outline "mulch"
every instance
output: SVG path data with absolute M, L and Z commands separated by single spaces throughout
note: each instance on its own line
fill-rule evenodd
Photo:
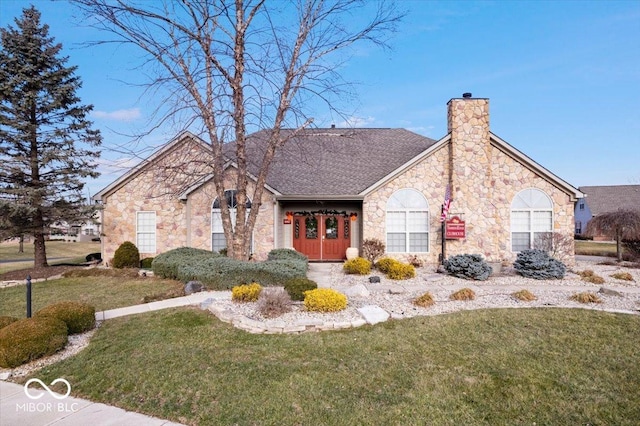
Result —
M 51 266 L 35 268 L 35 267 L 12 271 L 0 274 L 0 281 L 13 281 L 26 280 L 27 275 L 30 275 L 32 279 L 39 279 L 50 278 L 54 276 L 60 275 L 69 270 L 76 269 L 83 266 L 81 265 L 54 265 L 56 266 Z

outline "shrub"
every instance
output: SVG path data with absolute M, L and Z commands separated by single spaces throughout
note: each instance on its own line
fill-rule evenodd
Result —
M 64 347 L 68 339 L 66 323 L 54 317 L 33 317 L 13 322 L 0 330 L 0 367 L 13 368 L 40 357 L 53 354 Z
M 287 281 L 284 286 L 284 289 L 288 294 L 292 300 L 300 301 L 304 300 L 304 292 L 308 290 L 312 290 L 317 288 L 317 283 L 314 281 L 307 278 L 301 277 L 293 278 Z
M 95 307 L 81 302 L 65 301 L 50 305 L 36 312 L 35 317 L 41 317 L 45 316 L 57 318 L 65 323 L 67 327 L 67 334 L 74 334 L 81 333 L 92 329 L 95 325 Z
M 432 306 L 435 302 L 431 293 L 427 292 L 413 300 L 414 305 L 426 308 Z
M 464 301 L 468 301 L 476 299 L 475 298 L 475 292 L 471 289 L 467 288 L 463 288 L 455 292 L 450 295 L 450 300 Z
M 259 297 L 262 290 L 262 286 L 258 283 L 253 283 L 236 286 L 232 288 L 232 300 L 236 302 L 253 302 L 257 301 Z
M 408 263 L 416 268 L 419 268 L 424 266 L 424 262 L 422 258 L 421 258 L 417 255 L 409 255 L 408 258 Z
M 178 270 L 180 267 L 198 264 L 205 259 L 222 257 L 221 255 L 207 250 L 186 247 L 182 247 L 168 251 L 157 256 L 153 259 L 152 268 L 154 275 L 164 278 L 174 279 L 178 279 Z
M 399 262 L 395 264 L 392 264 L 387 274 L 389 278 L 396 280 L 400 280 L 413 278 L 416 276 L 416 272 L 414 266 L 410 264 L 407 264 Z
M 444 266 L 448 273 L 454 276 L 467 279 L 479 280 L 483 281 L 488 279 L 492 272 L 492 268 L 488 264 L 482 257 L 481 255 L 473 254 L 463 254 L 450 257 L 450 258 L 444 261 Z
M 374 264 L 376 259 L 383 255 L 386 249 L 385 244 L 381 241 L 377 239 L 365 239 L 362 244 L 362 248 L 363 256 L 372 264 Z
M 584 281 L 596 284 L 602 284 L 606 281 L 602 277 L 594 273 L 594 271 L 590 270 L 586 270 L 584 271 L 578 272 L 577 274 L 581 276 L 583 281 Z
M 533 301 L 537 299 L 535 295 L 529 291 L 525 289 L 512 293 L 512 296 L 516 299 L 522 301 Z
M 634 280 L 631 274 L 627 272 L 618 272 L 620 273 L 615 273 L 611 275 L 609 275 L 613 278 L 620 280 L 630 281 L 634 281 Z
M 371 262 L 361 257 L 357 257 L 346 261 L 343 266 L 344 271 L 349 274 L 354 274 L 365 275 L 371 272 Z
M 538 279 L 562 279 L 566 271 L 566 266 L 561 262 L 549 256 L 545 251 L 536 249 L 526 250 L 519 253 L 513 265 L 515 270 L 521 275 L 529 278 Z
M 145 258 L 140 261 L 140 268 L 147 269 L 151 269 L 154 258 L 152 257 L 147 257 L 149 258 Z
M 308 258 L 302 254 L 292 249 L 283 248 L 279 249 L 273 249 L 268 253 L 267 260 L 271 261 L 284 260 L 303 262 L 306 264 L 308 262 Z
M 177 278 L 185 283 L 194 279 L 206 285 L 209 290 L 227 290 L 240 283 L 258 282 L 265 286 L 280 286 L 289 279 L 306 276 L 306 262 L 290 260 L 278 260 L 259 262 L 248 262 L 225 257 L 200 258 L 196 261 L 190 261 L 178 267 Z
M 18 318 L 7 316 L 0 316 L 0 329 L 1 329 L 16 321 L 18 321 Z
M 113 260 L 113 268 L 138 268 L 140 263 L 140 257 L 138 249 L 134 244 L 128 241 L 125 241 L 116 249 Z
M 347 307 L 347 297 L 343 294 L 335 290 L 327 288 L 321 288 L 319 289 L 309 290 L 304 293 L 304 306 L 308 311 L 329 312 L 341 311 Z
M 635 260 L 640 259 L 640 240 L 632 240 L 624 239 L 623 241 L 622 239 L 622 244 L 626 252 L 631 258 Z
M 377 269 L 385 274 L 389 272 L 390 268 L 394 265 L 396 265 L 402 263 L 393 258 L 386 257 L 381 259 L 375 264 L 375 265 Z
M 291 298 L 285 290 L 281 288 L 267 288 L 262 291 L 258 300 L 258 310 L 265 318 L 274 318 L 291 311 Z
M 96 253 L 92 253 L 86 256 L 85 258 L 87 262 L 97 261 L 101 261 L 102 260 L 101 253 L 97 252 Z
M 589 292 L 583 292 L 574 294 L 570 297 L 570 300 L 576 301 L 580 303 L 601 303 L 602 301 L 596 294 Z

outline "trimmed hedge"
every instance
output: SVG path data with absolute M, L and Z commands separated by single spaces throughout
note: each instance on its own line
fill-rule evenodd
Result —
M 95 309 L 93 306 L 80 302 L 66 301 L 57 303 L 47 306 L 35 313 L 34 317 L 42 317 L 47 316 L 56 318 L 62 321 L 66 324 L 68 334 L 75 334 L 84 332 L 92 329 L 95 325 Z
M 47 316 L 23 319 L 13 322 L 0 330 L 0 367 L 13 368 L 38 358 L 55 353 L 64 347 L 68 339 L 66 323 L 56 318 Z
M 290 260 L 283 260 L 259 262 L 251 262 L 241 261 L 225 257 L 217 258 L 202 258 L 195 262 L 178 267 L 177 278 L 182 281 L 198 280 L 207 286 L 211 290 L 227 290 L 239 284 L 257 282 L 264 286 L 279 286 L 291 278 L 306 277 L 306 263 Z
M 348 274 L 353 274 L 366 275 L 370 273 L 372 265 L 370 261 L 361 257 L 357 257 L 346 261 L 343 265 L 343 270 Z
M 304 293 L 304 306 L 308 311 L 323 312 L 334 312 L 343 310 L 347 307 L 348 301 L 346 295 L 343 294 L 333 289 L 325 288 L 321 288 L 319 289 L 309 290 Z
M 187 247 L 182 247 L 168 251 L 157 256 L 153 259 L 151 267 L 155 275 L 163 278 L 174 279 L 178 279 L 178 267 L 197 264 L 201 261 L 210 258 L 215 258 L 222 257 L 222 255 L 206 250 Z
M 310 290 L 317 289 L 318 287 L 316 282 L 307 278 L 301 277 L 300 277 L 287 280 L 284 285 L 284 289 L 288 293 L 292 300 L 299 301 L 304 301 L 304 292 Z
M 133 243 L 129 241 L 125 241 L 117 248 L 114 254 L 113 263 L 113 267 L 118 269 L 123 268 L 138 268 L 140 264 L 140 257 L 138 248 Z
M 18 318 L 7 316 L 0 316 L 0 329 L 4 328 L 5 327 L 14 322 L 19 320 Z

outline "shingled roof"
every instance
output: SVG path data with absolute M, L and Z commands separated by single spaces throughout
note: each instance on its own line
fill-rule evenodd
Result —
M 588 205 L 592 215 L 594 216 L 608 212 L 624 209 L 640 210 L 640 185 L 615 185 L 611 186 L 582 186 L 578 189 L 587 195 L 585 201 Z
M 376 128 L 330 128 L 326 129 L 308 129 L 300 132 L 286 143 L 277 153 L 271 166 L 267 181 L 268 185 L 284 195 L 323 196 L 355 196 L 416 156 L 437 142 L 436 141 L 404 129 Z M 268 135 L 267 131 L 261 131 L 248 136 L 247 155 L 251 174 L 256 175 L 263 152 L 264 140 Z M 285 136 L 293 130 L 283 130 Z

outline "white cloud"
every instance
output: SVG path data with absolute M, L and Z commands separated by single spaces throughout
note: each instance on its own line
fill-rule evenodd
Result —
M 129 109 L 125 109 L 117 110 L 109 112 L 103 111 L 93 111 L 92 116 L 96 118 L 103 119 L 119 121 L 132 121 L 140 118 L 141 114 L 139 108 L 133 108 Z

